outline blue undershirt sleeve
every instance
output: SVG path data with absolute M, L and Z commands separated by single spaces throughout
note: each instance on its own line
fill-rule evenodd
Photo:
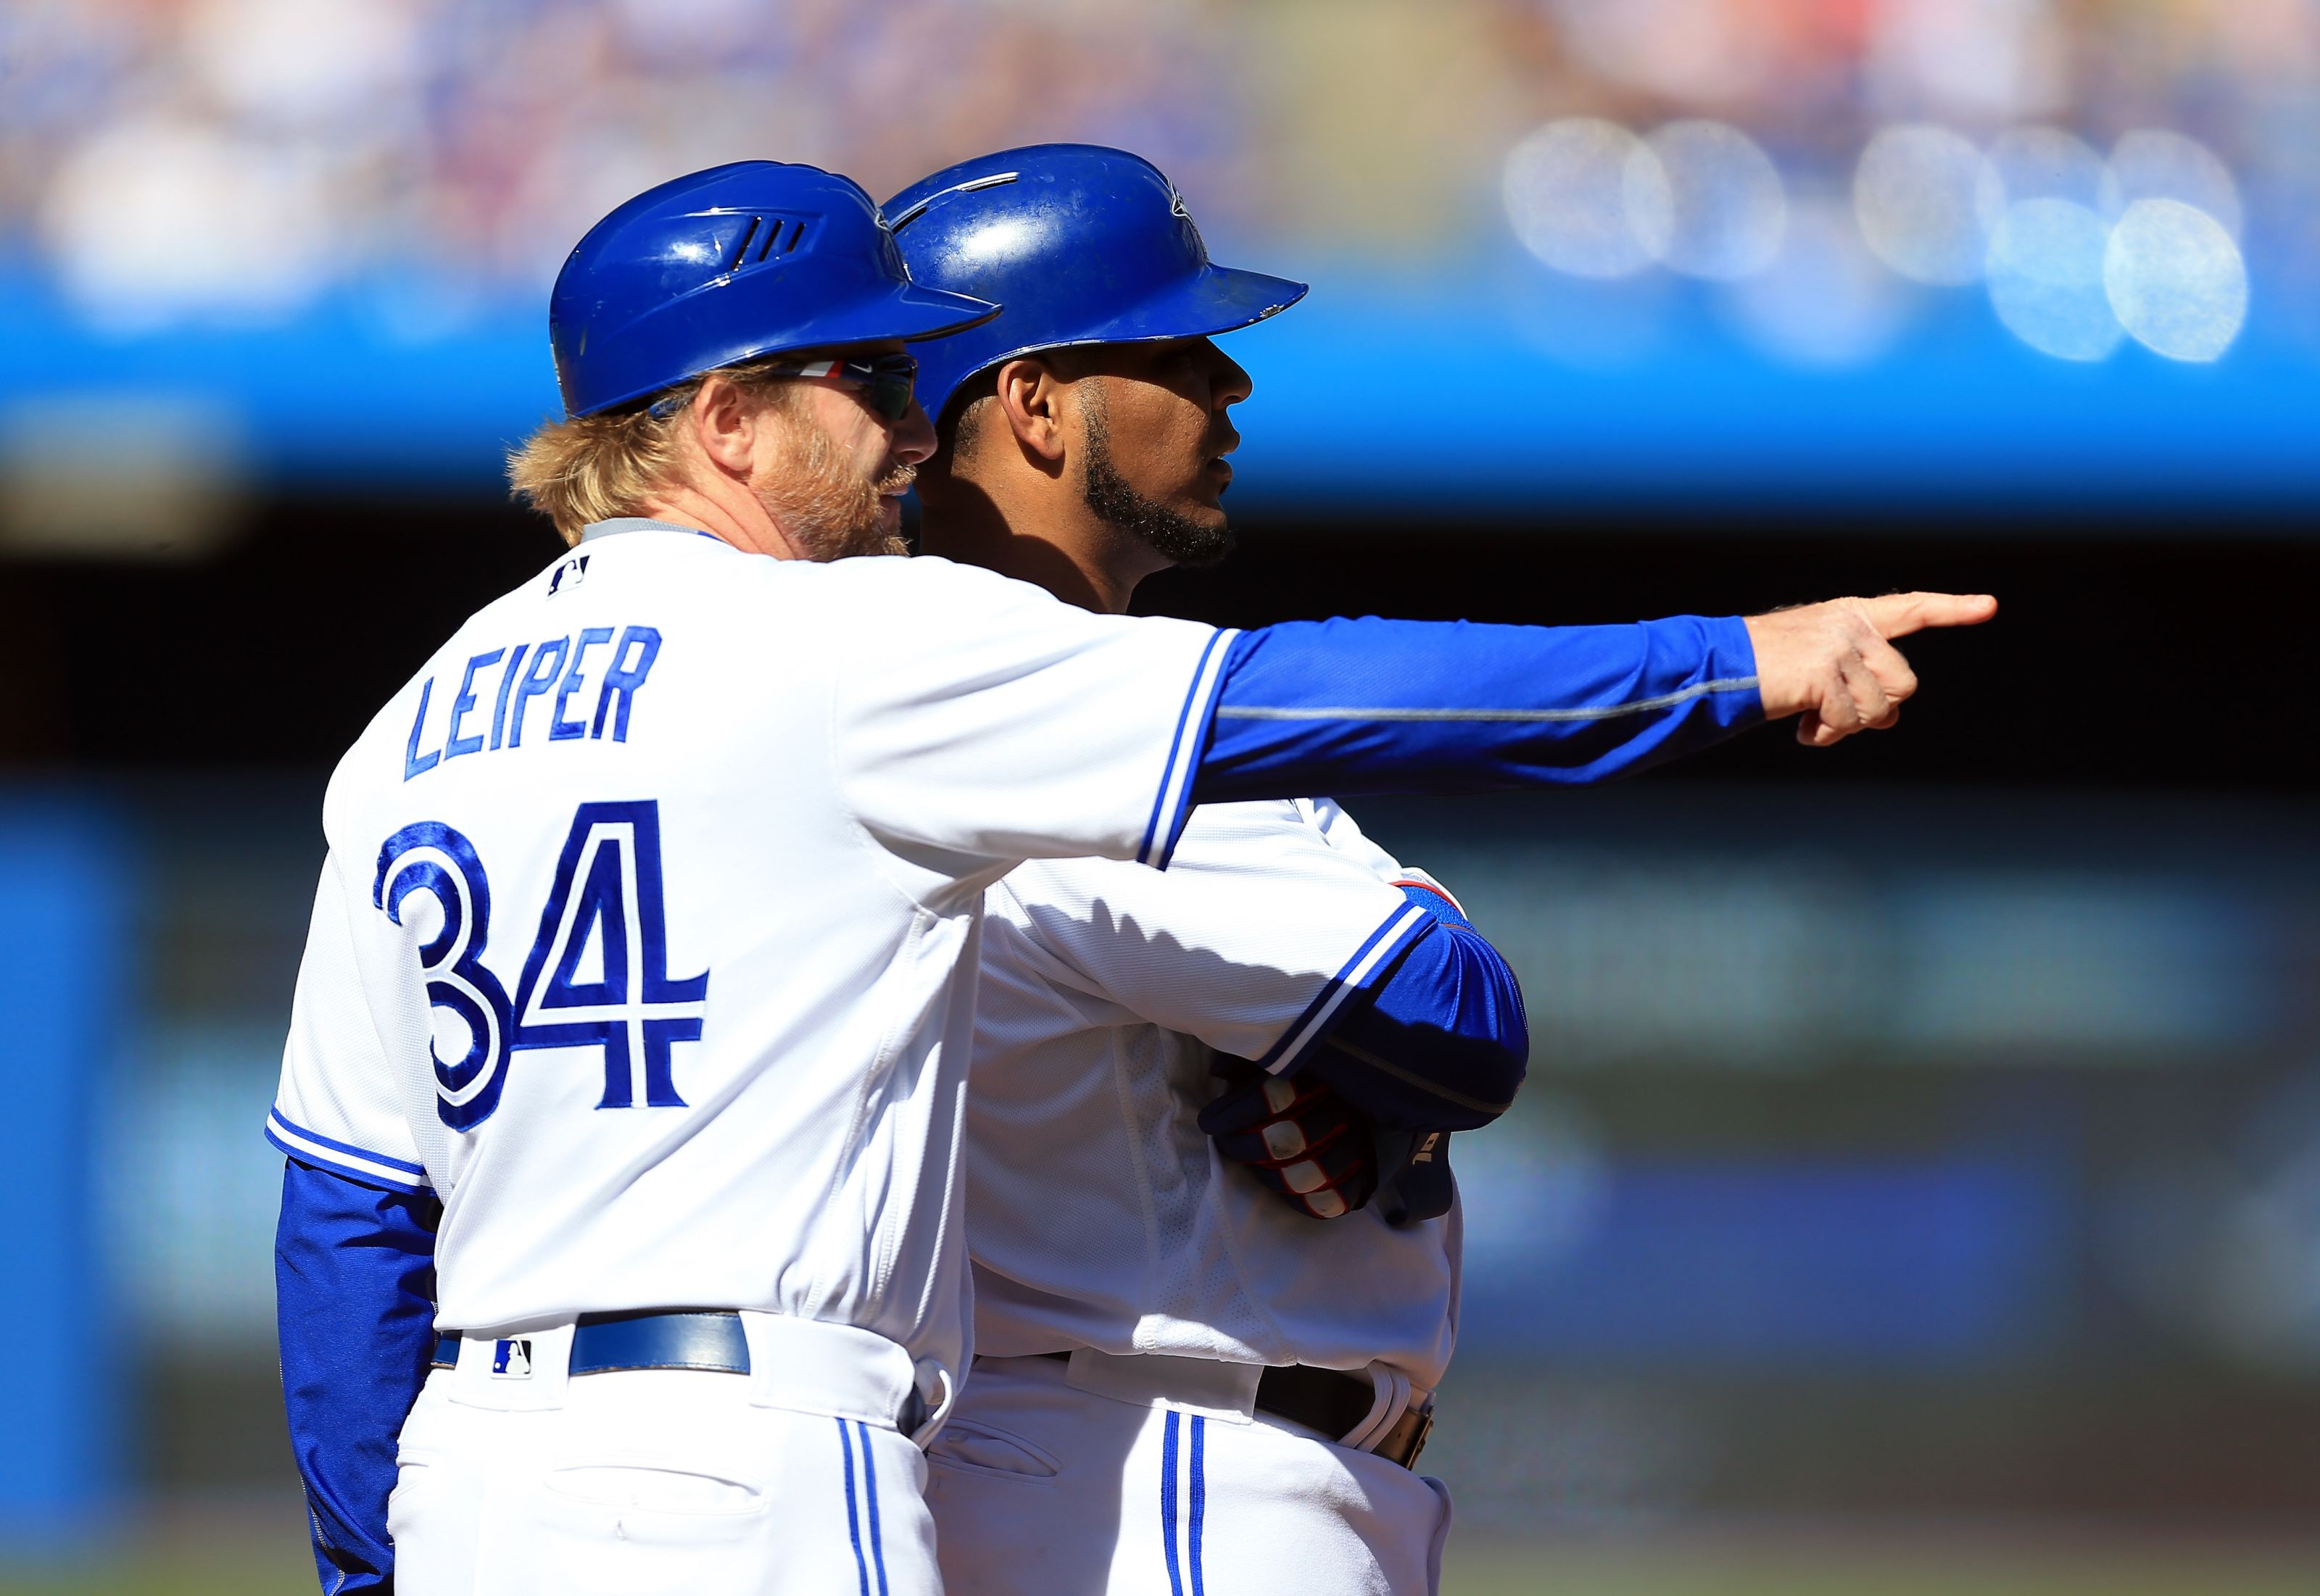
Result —
M 1362 618 L 1284 623 L 1234 636 L 1192 795 L 1196 804 L 1330 792 L 1438 792 L 1595 782 L 1697 751 L 1762 719 L 1752 645 L 1741 618 L 1685 616 L 1622 626 L 1547 627 Z
M 1518 981 L 1503 958 L 1444 897 L 1423 888 L 1405 887 L 1406 896 L 1435 915 L 1436 924 L 1409 947 L 1386 978 L 1355 1003 L 1302 1064 L 1381 1127 L 1411 1131 L 1464 1131 L 1486 1125 L 1509 1107 L 1526 1075 L 1528 1049 L 1527 1021 Z
M 286 1163 L 276 1246 L 277 1314 L 284 1398 L 295 1462 L 305 1489 L 319 1580 L 325 1593 L 391 1591 L 394 1553 L 387 1533 L 386 1501 L 397 1478 L 396 1438 L 428 1375 L 435 1343 L 433 1246 L 441 1207 L 432 1195 L 379 1189 L 291 1159 Z

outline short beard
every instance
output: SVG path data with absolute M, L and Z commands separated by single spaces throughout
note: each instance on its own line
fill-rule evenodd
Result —
M 903 538 L 884 532 L 881 518 L 886 496 L 908 485 L 916 473 L 910 465 L 895 465 L 880 478 L 865 479 L 856 473 L 825 430 L 811 422 L 799 408 L 788 411 L 786 438 L 779 461 L 753 488 L 767 511 L 805 558 L 820 564 L 861 555 L 904 555 L 910 552 Z
M 1101 399 L 1092 396 L 1083 411 L 1084 428 L 1083 499 L 1089 509 L 1103 522 L 1141 541 L 1174 565 L 1195 569 L 1214 567 L 1232 554 L 1235 541 L 1228 523 L 1208 527 L 1146 496 L 1129 485 L 1117 470 L 1110 452 L 1107 414 Z

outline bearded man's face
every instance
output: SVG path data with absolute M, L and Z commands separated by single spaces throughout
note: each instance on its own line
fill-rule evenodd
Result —
M 1197 568 L 1216 564 L 1230 552 L 1234 542 L 1221 500 L 1233 474 L 1225 456 L 1241 441 L 1226 412 L 1250 392 L 1248 374 L 1204 338 L 1107 347 L 1088 354 L 1101 365 L 1075 383 L 1082 425 L 1083 492 L 1089 509 L 1106 522 L 1142 541 L 1172 564 Z
M 883 420 L 856 391 L 840 383 L 798 378 L 784 395 L 779 438 L 750 481 L 752 491 L 805 556 L 819 563 L 865 555 L 903 555 L 909 552 L 901 534 L 901 496 L 915 478 L 916 467 L 897 455 L 901 427 Z M 910 413 L 922 433 L 925 420 L 914 407 Z

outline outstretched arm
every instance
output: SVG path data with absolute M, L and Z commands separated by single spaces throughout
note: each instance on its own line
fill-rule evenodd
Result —
M 1885 723 L 1916 684 L 1887 639 L 1926 626 L 1971 625 L 1992 613 L 1994 601 L 1935 595 L 1836 602 L 1754 618 L 1681 617 L 1618 627 L 1548 627 L 1355 619 L 1288 623 L 1244 634 L 1166 618 L 1091 615 L 1025 583 L 936 560 L 838 563 L 824 569 L 830 604 L 859 604 L 858 653 L 831 678 L 834 777 L 853 816 L 880 842 L 1004 861 L 1102 855 L 1165 867 L 1195 804 L 1366 791 L 1441 792 L 1596 781 L 1707 745 L 1762 719 L 1810 716 L 1819 743 Z
M 1917 680 L 1890 639 L 1930 627 L 1976 625 L 1996 613 L 1994 599 L 1912 593 L 1870 600 L 1841 600 L 1749 618 L 1681 617 L 1621 627 L 1542 627 L 1367 619 L 1286 623 L 1234 637 L 1192 796 L 1199 803 L 1306 791 L 1444 790 L 1593 782 L 1694 752 L 1765 719 L 1799 718 L 1799 739 L 1818 747 L 1893 724 Z

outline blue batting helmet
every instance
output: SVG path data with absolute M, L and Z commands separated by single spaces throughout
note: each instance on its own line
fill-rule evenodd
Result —
M 920 348 L 918 394 L 935 419 L 969 376 L 1015 356 L 1065 346 L 1147 341 L 1211 335 L 1249 325 L 1294 303 L 1309 291 L 1303 283 L 1213 265 L 1182 197 L 1155 166 L 1126 151 L 1091 145 L 1047 144 L 998 152 L 935 173 L 896 196 L 884 208 L 914 280 L 926 285 L 1003 302 L 1002 313 L 970 331 Z
M 623 203 L 587 231 L 559 272 L 549 302 L 551 344 L 566 410 L 575 418 L 620 406 L 720 365 L 785 351 L 938 337 L 986 320 L 999 307 L 985 301 L 913 284 L 886 224 L 866 194 L 850 179 L 809 166 L 756 160 L 720 166 L 665 183 Z

